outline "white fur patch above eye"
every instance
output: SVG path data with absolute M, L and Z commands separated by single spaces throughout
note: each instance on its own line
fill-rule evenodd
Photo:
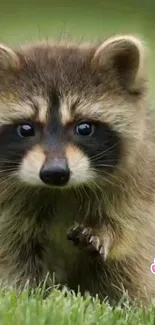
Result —
M 46 123 L 47 117 L 48 102 L 42 97 L 40 96 L 36 96 L 32 98 L 32 101 L 21 101 L 16 94 L 12 94 L 12 93 L 8 91 L 3 94 L 1 94 L 0 103 L 0 120 L 2 124 L 5 124 L 12 123 L 12 121 L 16 119 L 20 120 L 19 119 L 23 120 L 30 119 L 35 116 L 35 110 L 33 106 L 34 104 L 37 108 L 37 120 L 41 123 Z
M 20 119 L 22 120 L 27 119 L 31 119 L 34 114 L 34 109 L 33 111 L 32 105 L 29 104 L 31 103 L 19 101 L 14 99 L 12 100 L 11 96 L 8 91 L 8 93 L 4 94 L 6 95 L 6 98 L 1 97 L 0 102 L 0 122 L 3 124 L 8 124 L 12 123 L 13 120 Z
M 93 180 L 94 176 L 94 174 L 92 170 L 91 172 L 90 166 L 89 159 L 84 153 L 74 146 L 71 145 L 66 148 L 66 157 L 68 161 L 68 164 L 71 174 L 70 180 L 68 185 L 77 185 L 83 183 L 89 183 L 89 181 Z
M 67 104 L 63 103 L 61 106 L 60 112 L 61 116 L 61 123 L 64 125 L 71 121 L 71 113 L 69 107 L 68 108 Z
M 41 147 L 39 146 L 37 146 L 27 153 L 27 154 L 23 159 L 22 164 L 21 162 L 20 168 L 18 173 L 18 177 L 24 182 L 31 185 L 38 186 L 44 185 L 39 176 L 40 172 L 41 169 L 45 161 L 45 155 Z
M 33 102 L 34 100 L 36 107 L 37 105 L 38 111 L 38 119 L 40 123 L 46 123 L 47 119 L 48 102 L 47 100 L 40 96 L 37 96 L 33 97 Z
M 64 125 L 70 122 L 72 122 L 72 120 L 74 117 L 74 112 L 72 112 L 72 109 L 75 104 L 79 99 L 79 98 L 78 94 L 74 93 L 76 94 L 69 93 L 67 96 L 62 98 L 60 102 L 60 115 L 61 123 Z

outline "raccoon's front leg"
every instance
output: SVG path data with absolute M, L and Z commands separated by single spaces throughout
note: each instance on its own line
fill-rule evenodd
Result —
M 74 243 L 75 246 L 78 246 L 79 249 L 84 249 L 88 251 L 90 253 L 94 253 L 100 255 L 105 261 L 107 257 L 109 252 L 109 251 L 112 246 L 113 242 L 113 235 L 112 231 L 109 231 L 109 229 L 104 227 L 102 231 L 91 228 L 87 228 L 82 225 L 77 225 L 75 226 L 74 226 L 68 231 L 67 238 Z

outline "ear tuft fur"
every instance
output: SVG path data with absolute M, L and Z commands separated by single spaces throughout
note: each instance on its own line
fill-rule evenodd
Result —
M 105 69 L 109 71 L 112 69 L 116 72 L 119 81 L 123 87 L 132 92 L 140 91 L 143 86 L 145 79 L 145 71 L 144 71 L 146 59 L 146 53 L 145 48 L 142 42 L 137 38 L 133 36 L 127 35 L 118 36 L 112 37 L 108 39 L 101 45 L 97 49 L 93 58 L 93 66 L 95 62 L 95 64 L 100 70 L 100 71 Z
M 0 44 L 0 71 L 6 71 L 11 69 L 12 70 L 18 70 L 20 66 L 20 59 L 19 57 L 13 50 L 6 46 L 2 44 Z

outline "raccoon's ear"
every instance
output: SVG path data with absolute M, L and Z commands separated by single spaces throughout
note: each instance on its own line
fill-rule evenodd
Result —
M 104 71 L 108 72 L 112 69 L 116 74 L 119 81 L 123 87 L 132 92 L 140 91 L 142 87 L 143 89 L 145 78 L 145 71 L 144 71 L 146 59 L 146 52 L 142 42 L 137 38 L 133 36 L 123 35 L 125 36 L 118 36 L 112 37 L 108 39 L 101 45 L 97 49 L 93 58 L 93 62 L 100 71 Z
M 13 50 L 6 46 L 2 44 L 0 44 L 0 73 L 3 72 L 10 70 L 14 70 L 14 71 L 19 69 L 20 65 L 20 58 Z

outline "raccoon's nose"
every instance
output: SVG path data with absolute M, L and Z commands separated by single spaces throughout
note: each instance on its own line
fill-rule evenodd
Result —
M 70 173 L 67 163 L 65 159 L 57 159 L 55 160 L 54 160 L 49 163 L 44 164 L 40 172 L 40 177 L 42 181 L 46 184 L 56 186 L 61 186 L 65 185 L 69 181 Z

